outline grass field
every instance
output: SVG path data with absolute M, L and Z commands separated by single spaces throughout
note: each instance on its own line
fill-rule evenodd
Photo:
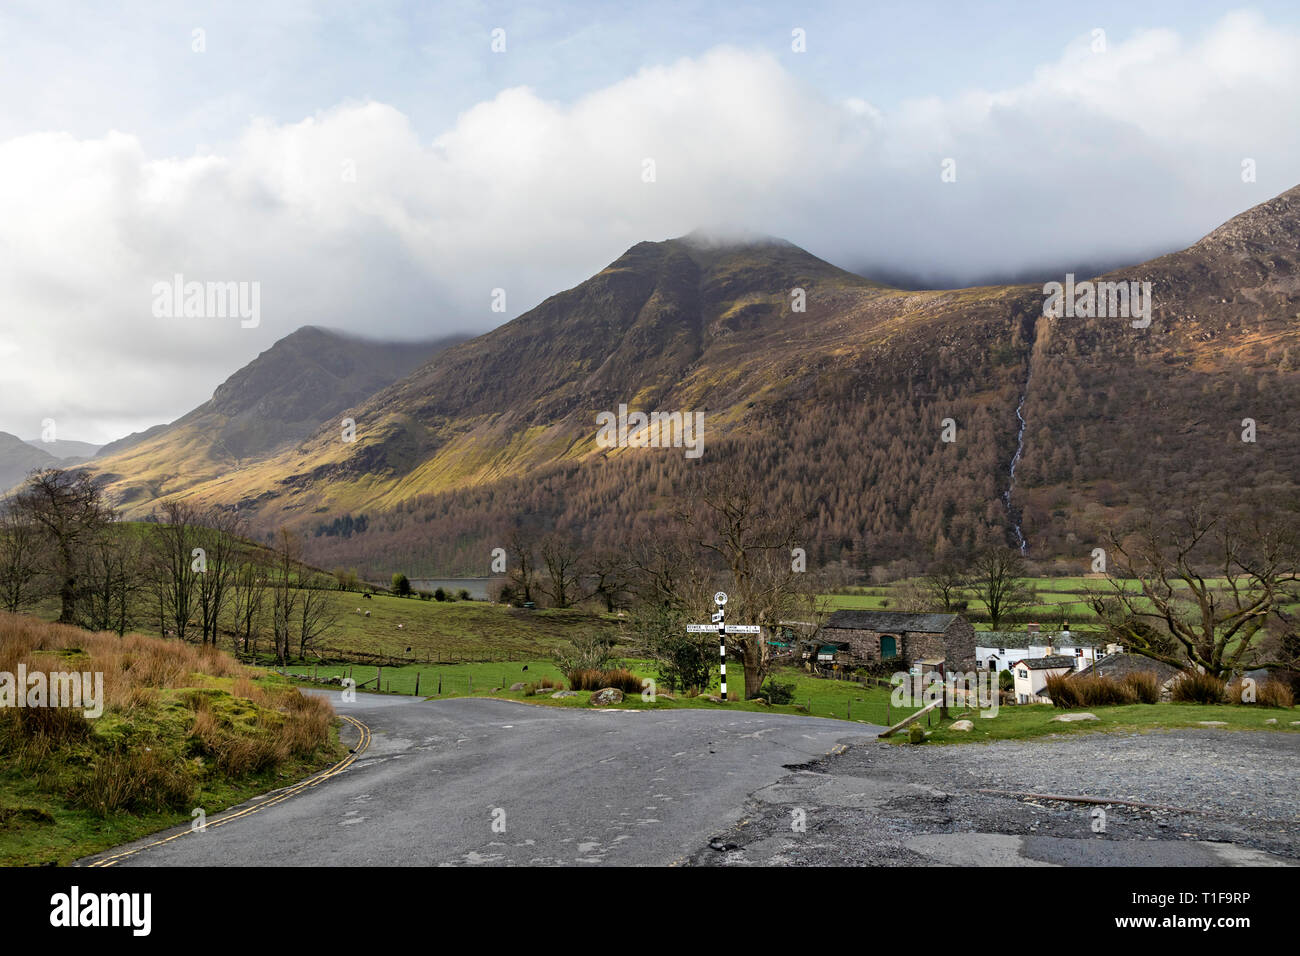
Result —
M 527 660 L 545 655 L 579 635 L 618 628 L 618 617 L 585 610 L 526 610 L 498 604 L 468 601 L 442 602 L 378 595 L 369 600 L 353 592 L 324 592 L 338 621 L 318 642 L 319 646 L 422 660 L 472 661 L 477 660 Z

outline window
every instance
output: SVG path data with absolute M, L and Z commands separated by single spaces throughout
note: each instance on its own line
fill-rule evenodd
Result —
M 1028 679 L 1028 673 L 1026 669 L 1020 669 L 1018 672 L 1018 676 L 1023 679 Z

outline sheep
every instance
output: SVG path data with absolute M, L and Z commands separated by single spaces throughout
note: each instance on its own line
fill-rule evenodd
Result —
M 372 615 L 370 611 L 365 611 L 364 614 L 365 617 L 368 618 Z

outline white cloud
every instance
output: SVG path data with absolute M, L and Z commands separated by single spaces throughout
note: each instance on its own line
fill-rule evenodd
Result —
M 1196 43 L 1161 29 L 1109 41 L 1106 53 L 1092 53 L 1085 35 L 1017 88 L 911 101 L 885 112 L 872 105 L 869 92 L 833 100 L 805 84 L 769 55 L 727 48 L 643 71 L 567 105 L 544 100 L 526 87 L 510 88 L 468 110 L 432 141 L 423 141 L 399 109 L 376 102 L 347 102 L 290 125 L 255 120 L 238 139 L 182 158 L 151 157 L 129 131 L 80 140 L 56 132 L 0 141 L 0 358 L 0 429 L 31 436 L 45 417 L 59 418 L 61 436 L 97 440 L 175 417 L 202 401 L 226 375 L 296 327 L 309 323 L 407 338 L 491 327 L 490 290 L 503 286 L 513 315 L 598 270 L 634 242 L 683 234 L 702 224 L 778 234 L 836 262 L 957 280 L 1085 261 L 1135 259 L 1186 244 L 1222 220 L 1300 180 L 1300 129 L 1285 112 L 1300 99 L 1300 39 L 1242 13 L 1226 18 Z M 150 287 L 177 272 L 198 280 L 260 281 L 263 325 L 243 330 L 236 319 L 153 319 Z M 1259 184 L 1240 182 L 1240 160 L 1258 161 Z M 940 182 L 940 162 L 956 159 L 957 182 Z M 645 159 L 655 161 L 656 182 L 641 181 Z

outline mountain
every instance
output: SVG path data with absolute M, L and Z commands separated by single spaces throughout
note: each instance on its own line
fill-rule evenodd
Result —
M 342 442 L 335 419 L 260 459 L 227 463 L 220 473 L 188 478 L 184 489 L 198 500 L 240 504 L 265 530 L 284 522 L 307 530 L 314 562 L 420 573 L 480 573 L 517 521 L 572 534 L 597 547 L 653 533 L 696 468 L 717 465 L 755 476 L 773 504 L 808 516 L 808 562 L 868 564 L 929 557 L 935 548 L 1027 539 L 1029 553 L 1087 568 L 1097 523 L 1133 506 L 1167 504 L 1200 495 L 1294 490 L 1300 470 L 1300 327 L 1300 190 L 1293 190 L 1238 217 L 1183 251 L 1098 278 L 1151 284 L 1151 324 L 1137 329 L 1128 318 L 1045 317 L 1045 290 L 1040 284 L 909 292 L 866 280 L 779 239 L 716 241 L 699 234 L 636 245 L 596 275 L 487 334 L 458 344 L 345 409 L 357 422 L 356 441 Z M 681 448 L 601 447 L 597 416 L 620 408 L 701 413 L 705 416 L 703 455 L 693 459 Z M 137 511 L 180 485 L 123 471 L 116 490 Z M 1244 418 L 1257 421 L 1257 442 L 1239 440 Z
M 60 466 L 60 461 L 53 455 L 9 433 L 0 432 L 0 493 L 7 491 L 22 482 L 28 473 L 39 468 Z
M 47 442 L 37 439 L 25 439 L 26 443 L 50 454 L 56 458 L 63 460 L 65 464 L 82 462 L 94 456 L 100 450 L 100 446 L 85 442 L 69 440 L 59 440 Z
M 144 505 L 210 482 L 224 483 L 228 474 L 246 468 L 307 437 L 325 421 L 406 374 L 461 337 L 411 343 L 373 341 L 307 325 L 280 340 L 221 384 L 210 399 L 170 425 L 155 427 L 106 446 L 92 464 L 106 479 L 110 496 L 124 506 Z

